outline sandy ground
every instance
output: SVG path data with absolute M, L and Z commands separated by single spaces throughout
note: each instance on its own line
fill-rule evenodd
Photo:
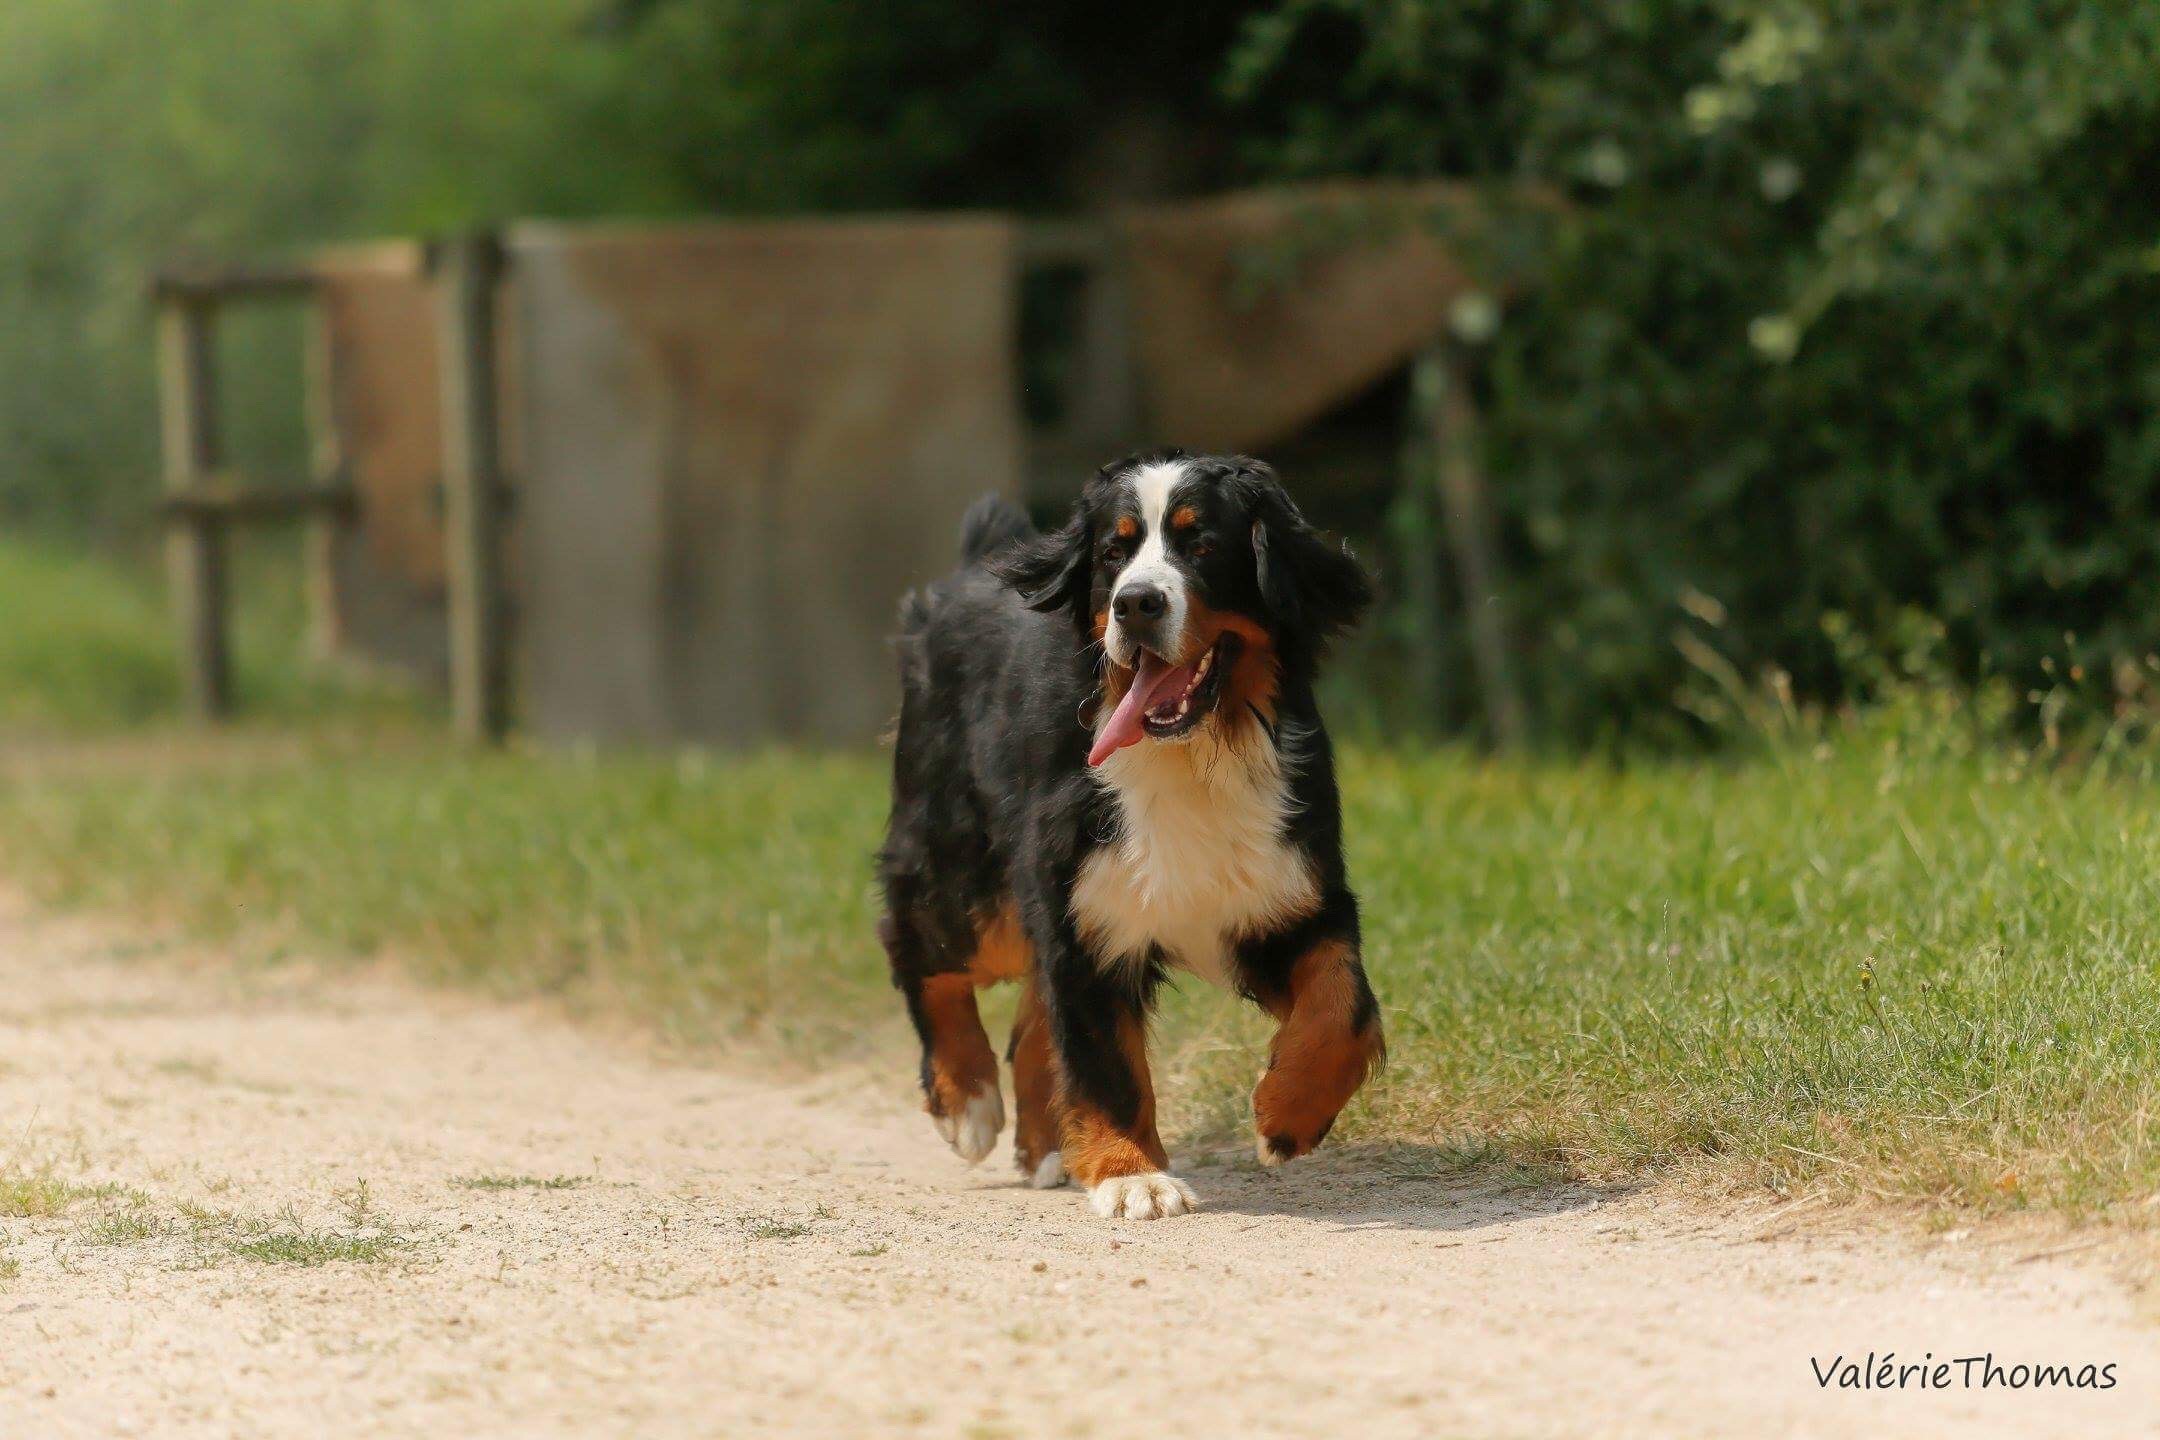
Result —
M 788 1083 L 660 1060 L 630 1041 L 575 1029 L 544 1009 L 421 992 L 386 978 L 240 969 L 123 940 L 111 927 L 35 918 L 0 900 L 0 1171 L 129 1186 L 41 1218 L 0 1218 L 0 1435 L 1329 1435 L 2160 1435 L 2160 1337 L 2116 1250 L 2077 1236 L 1887 1234 L 1758 1205 L 1717 1215 L 1667 1195 L 1496 1189 L 1405 1175 L 1403 1154 L 1339 1152 L 1272 1173 L 1239 1158 L 1190 1170 L 1206 1212 L 1159 1223 L 1098 1221 L 1075 1192 L 1022 1189 L 1001 1163 L 965 1170 L 883 1072 Z M 1821 1390 L 1810 1365 L 1871 1352 L 2117 1366 L 2113 1391 Z M 310 1266 L 250 1256 L 242 1243 L 268 1235 L 362 1246 L 366 1256 Z

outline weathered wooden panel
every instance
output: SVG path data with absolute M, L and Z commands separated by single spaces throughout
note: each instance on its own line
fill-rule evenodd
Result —
M 329 641 L 339 652 L 396 665 L 440 685 L 447 675 L 443 517 L 440 494 L 442 431 L 436 312 L 421 245 L 395 243 L 326 253 L 317 264 L 322 384 L 344 476 L 357 495 L 355 522 L 338 530 L 331 548 Z
M 1245 193 L 1122 212 L 1115 223 L 1129 283 L 1143 413 L 1149 430 L 1162 441 L 1205 450 L 1264 451 L 1409 362 L 1443 329 L 1450 307 L 1470 282 L 1445 234 L 1448 225 L 1472 221 L 1476 212 L 1459 186 L 1346 182 Z
M 1023 453 L 1015 396 L 1014 227 L 1000 219 L 718 224 L 673 228 L 520 226 L 508 238 L 518 524 L 522 716 L 537 733 L 558 738 L 703 739 L 726 743 L 863 742 L 890 722 L 897 693 L 888 641 L 899 594 L 952 568 L 962 511 L 984 491 L 1017 492 Z

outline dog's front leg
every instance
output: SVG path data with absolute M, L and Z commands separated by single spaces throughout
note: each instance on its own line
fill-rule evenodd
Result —
M 1354 930 L 1348 935 L 1311 941 L 1291 960 L 1278 985 L 1256 990 L 1256 997 L 1280 1022 L 1253 1098 L 1258 1157 L 1264 1165 L 1275 1165 L 1308 1153 L 1324 1139 L 1344 1105 L 1386 1055 L 1378 1008 L 1361 964 Z
M 1169 1174 L 1167 1156 L 1158 1133 L 1146 1049 L 1147 1008 L 1153 977 L 1101 969 L 1066 923 L 1052 946 L 1044 947 L 1040 976 L 1057 1063 L 1059 1113 L 1066 1170 L 1089 1192 L 1092 1207 L 1105 1218 L 1150 1219 L 1184 1214 L 1198 1207 L 1192 1188 Z

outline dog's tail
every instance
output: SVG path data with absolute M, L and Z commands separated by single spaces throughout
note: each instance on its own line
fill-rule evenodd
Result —
M 971 505 L 962 522 L 960 536 L 961 560 L 963 564 L 973 564 L 1017 541 L 1033 535 L 1035 530 L 1027 515 L 1016 503 L 995 493 L 985 495 Z
M 1011 544 L 1035 534 L 1034 527 L 1023 510 L 1012 501 L 994 493 L 981 497 L 968 509 L 960 527 L 961 564 L 972 565 Z M 898 632 L 893 641 L 900 663 L 904 688 L 911 691 L 928 686 L 925 640 L 943 585 L 935 585 L 907 592 L 898 604 Z

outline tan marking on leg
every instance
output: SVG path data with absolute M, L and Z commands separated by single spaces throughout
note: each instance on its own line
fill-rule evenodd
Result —
M 1130 1128 L 1118 1126 L 1098 1108 L 1070 1094 L 1060 1083 L 1061 1129 L 1066 1168 L 1078 1184 L 1091 1188 L 1106 1179 L 1166 1169 L 1167 1156 L 1156 1129 L 1154 1096 L 1147 1062 L 1144 1022 L 1131 1018 L 1120 1025 L 1119 1043 L 1133 1075 L 1141 1104 Z
M 1358 998 L 1355 952 L 1340 942 L 1325 942 L 1307 953 L 1292 968 L 1287 997 L 1268 1006 L 1282 1023 L 1271 1043 L 1267 1068 L 1254 1093 L 1255 1122 L 1262 1163 L 1276 1163 L 1308 1153 L 1324 1138 L 1340 1111 L 1372 1071 L 1385 1059 L 1384 1039 L 1376 1017 L 1359 1030 L 1355 1026 Z
M 1013 904 L 1007 901 L 987 922 L 978 925 L 976 952 L 969 962 L 968 973 L 977 986 L 1021 978 L 1031 969 L 1032 950 Z
M 921 982 L 921 1002 L 930 1033 L 929 1056 L 930 1085 L 925 1107 L 932 1116 L 942 1118 L 960 1116 L 970 1099 L 986 1085 L 994 1090 L 999 1080 L 995 1056 L 980 1018 L 973 977 L 964 971 L 929 976 Z
M 1055 1055 L 1046 1014 L 1034 978 L 1027 979 L 1016 1014 L 1011 1052 L 1016 1113 L 1015 1158 L 1020 1171 L 1032 1181 L 1041 1172 L 1045 1161 L 1058 1154 L 1062 1146 Z

